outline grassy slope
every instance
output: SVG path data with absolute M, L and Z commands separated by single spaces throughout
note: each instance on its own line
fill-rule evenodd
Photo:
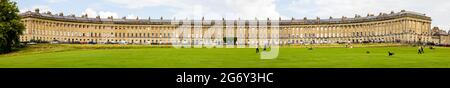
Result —
M 225 67 L 237 68 L 241 67 L 260 68 L 268 67 L 273 68 L 357 68 L 421 68 L 449 68 L 450 60 L 450 48 L 438 48 L 434 50 L 425 49 L 426 53 L 422 55 L 418 55 L 415 47 L 389 47 L 367 48 L 316 48 L 313 50 L 308 50 L 305 48 L 281 48 L 278 59 L 268 60 L 260 60 L 259 55 L 255 54 L 254 49 L 196 49 L 152 48 L 137 48 L 115 49 L 93 49 L 71 48 L 63 46 L 62 47 L 36 48 L 29 48 L 15 53 L 4 55 L 0 55 L 0 67 L 12 67 L 16 68 L 27 67 L 48 68 L 46 67 L 57 68 L 102 67 L 123 68 L 121 67 L 142 68 L 168 68 L 175 67 L 179 68 L 202 67 L 206 68 Z M 391 57 L 387 56 L 387 50 L 395 51 L 396 55 Z M 366 54 L 366 51 L 370 51 L 370 54 Z

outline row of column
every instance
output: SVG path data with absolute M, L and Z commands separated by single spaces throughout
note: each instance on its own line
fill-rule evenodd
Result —
M 401 18 L 403 19 L 396 19 L 384 21 L 349 24 L 330 24 L 308 25 L 280 25 L 279 31 L 282 44 L 322 43 L 356 42 L 372 41 L 382 41 L 393 42 L 395 41 L 406 42 L 429 41 L 431 32 L 430 27 L 431 22 L 418 19 Z M 57 22 L 45 22 L 46 20 L 28 18 L 24 20 L 27 30 L 25 30 L 21 41 L 28 41 L 32 39 L 38 39 L 46 41 L 58 40 L 60 41 L 71 42 L 75 41 L 86 42 L 92 41 L 97 42 L 120 41 L 124 41 L 132 43 L 149 43 L 169 43 L 174 42 L 169 38 L 181 36 L 174 33 L 179 26 L 171 25 L 134 25 L 121 26 L 110 24 L 99 24 L 95 26 L 89 25 L 74 25 L 77 23 Z M 255 39 L 271 39 L 270 33 L 271 35 L 270 27 L 266 29 L 258 29 L 258 27 L 251 27 L 247 26 L 243 27 L 238 27 L 234 26 L 230 28 L 234 31 L 230 31 L 224 28 L 223 30 L 214 32 L 213 35 L 220 35 L 224 37 L 231 32 L 233 37 L 237 37 L 242 40 L 239 44 L 247 44 L 251 42 Z M 191 41 L 203 41 L 203 36 L 209 31 L 211 26 L 207 26 L 205 27 L 201 27 L 201 33 L 194 31 L 195 27 L 188 27 L 191 29 L 189 33 L 191 38 L 186 38 L 183 41 L 193 42 Z M 244 32 L 244 34 L 237 34 L 240 32 Z M 265 33 L 267 35 L 260 36 L 260 35 Z

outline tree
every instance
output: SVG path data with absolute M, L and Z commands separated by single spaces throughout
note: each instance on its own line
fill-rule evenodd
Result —
M 21 22 L 21 18 L 18 13 L 19 13 L 19 10 L 16 4 L 16 2 L 12 2 L 8 0 L 0 0 L 0 53 L 4 53 L 11 52 L 13 48 L 14 47 L 18 46 L 20 44 L 19 40 L 20 36 L 25 28 L 24 24 Z

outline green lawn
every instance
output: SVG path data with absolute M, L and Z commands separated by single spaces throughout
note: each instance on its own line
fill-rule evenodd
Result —
M 425 54 L 420 55 L 416 53 L 417 47 L 377 47 L 355 48 L 314 48 L 314 50 L 309 50 L 305 48 L 281 48 L 277 59 L 267 60 L 263 60 L 259 59 L 259 55 L 255 53 L 255 49 L 230 49 L 224 48 L 216 49 L 204 49 L 192 48 L 188 49 L 160 48 L 125 48 L 95 49 L 71 48 L 66 46 L 58 45 L 61 47 L 37 47 L 27 48 L 11 54 L 0 55 L 0 68 L 194 68 L 198 67 L 203 68 L 450 68 L 450 48 L 443 48 L 439 47 L 435 50 L 425 49 Z M 395 52 L 395 56 L 388 56 L 386 52 L 390 50 Z M 365 52 L 370 50 L 370 55 Z

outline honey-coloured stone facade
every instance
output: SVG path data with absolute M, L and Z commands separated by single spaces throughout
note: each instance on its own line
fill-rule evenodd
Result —
M 338 43 L 388 42 L 409 43 L 431 42 L 431 18 L 425 15 L 420 13 L 403 10 L 399 12 L 383 13 L 376 15 L 369 14 L 364 17 L 357 15 L 353 18 L 348 17 L 320 19 L 321 18 L 311 19 L 306 18 L 300 19 L 267 19 L 267 21 L 275 20 L 279 21 L 279 45 L 298 44 Z M 117 19 L 112 17 L 104 18 L 97 17 L 95 18 L 90 18 L 86 15 L 79 17 L 72 15 L 64 16 L 62 13 L 58 14 L 53 14 L 49 12 L 41 13 L 37 10 L 33 12 L 29 11 L 21 14 L 22 20 L 26 25 L 26 29 L 20 40 L 24 42 L 32 40 L 52 41 L 69 42 L 94 42 L 98 43 L 115 42 L 125 42 L 135 44 L 170 44 L 175 40 L 171 40 L 176 30 L 180 25 L 171 23 L 174 19 L 165 19 L 161 18 L 157 19 L 125 19 L 127 18 Z M 224 22 L 230 22 L 235 24 L 239 21 L 245 21 L 245 26 L 239 26 L 235 25 L 232 27 L 234 36 L 240 36 L 236 34 L 237 31 L 246 31 L 238 38 L 246 42 L 238 43 L 247 45 L 253 41 L 260 41 L 249 36 L 250 30 L 249 22 L 259 20 L 227 20 L 223 19 Z M 206 32 L 212 25 L 204 22 L 214 22 L 214 20 L 202 20 L 189 20 L 194 23 L 197 22 L 203 23 L 201 25 L 202 32 Z M 189 41 L 202 41 L 202 39 L 194 38 L 183 39 Z M 197 34 L 192 31 L 190 36 L 201 36 L 206 33 Z M 224 29 L 222 33 L 226 34 L 228 32 Z M 199 25 L 193 25 L 192 29 Z

